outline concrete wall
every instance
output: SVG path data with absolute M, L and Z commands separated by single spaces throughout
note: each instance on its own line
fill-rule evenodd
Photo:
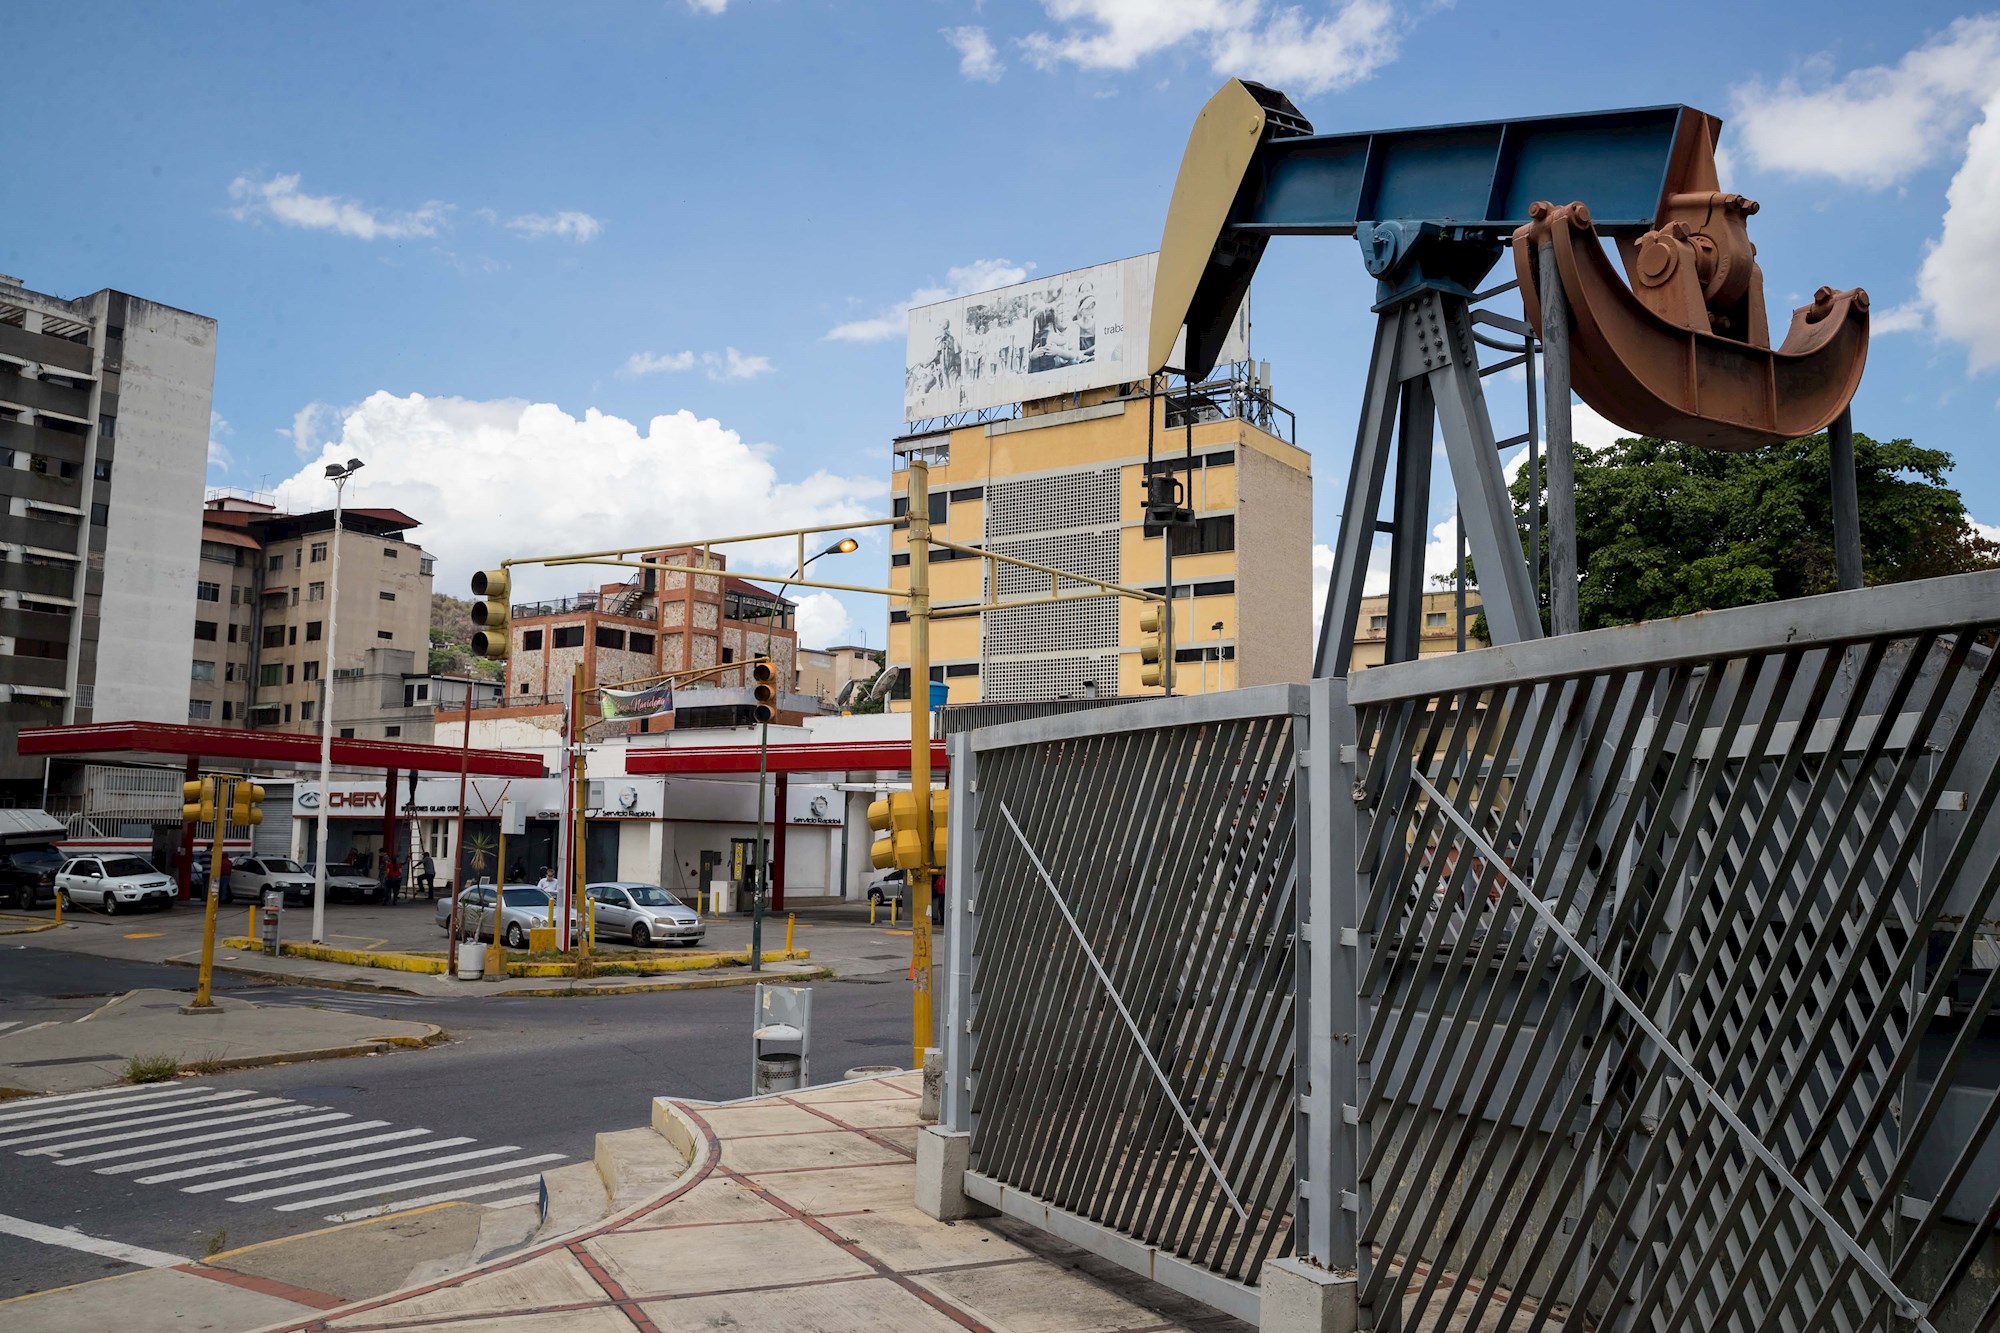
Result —
M 1236 624 L 1222 633 L 1236 642 L 1236 683 L 1242 686 L 1298 682 L 1310 678 L 1315 628 L 1312 619 L 1312 478 L 1291 462 L 1245 446 L 1237 454 L 1237 521 Z
M 128 298 L 118 419 L 106 531 L 93 716 L 102 720 L 186 721 L 203 495 L 217 333 L 215 320 L 136 298 Z

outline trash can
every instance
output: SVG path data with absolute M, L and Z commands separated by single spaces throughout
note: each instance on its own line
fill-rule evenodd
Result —
M 484 944 L 475 941 L 470 943 L 462 942 L 457 952 L 457 979 L 464 981 L 477 981 L 483 978 L 487 950 Z
M 801 1075 L 802 1056 L 798 1053 L 780 1052 L 757 1056 L 754 1096 L 796 1090 L 802 1086 Z
M 265 889 L 262 894 L 260 913 L 260 938 L 264 953 L 274 956 L 280 952 L 280 925 L 284 902 L 284 892 L 279 889 Z
M 940 710 L 947 706 L 949 699 L 949 684 L 942 682 L 932 682 L 929 687 L 930 693 L 929 697 L 930 707 L 933 711 Z

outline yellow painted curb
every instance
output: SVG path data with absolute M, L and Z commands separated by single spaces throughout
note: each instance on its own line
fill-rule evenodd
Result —
M 0 936 L 36 933 L 57 928 L 59 923 L 53 920 L 43 921 L 35 918 L 12 916 L 0 916 L 0 923 L 19 921 L 28 922 L 25 926 L 0 925 Z
M 406 972 L 442 975 L 447 971 L 444 959 L 395 952 L 337 948 L 321 945 L 285 942 L 280 945 L 281 956 Z M 737 952 L 697 952 L 658 958 L 593 961 L 591 977 L 645 976 L 749 966 L 749 950 Z M 567 962 L 508 962 L 507 975 L 534 979 L 574 977 L 575 964 Z M 809 960 L 809 949 L 765 950 L 761 957 L 766 964 Z M 241 952 L 264 953 L 261 943 L 239 936 L 220 940 L 221 947 Z
M 282 956 L 407 972 L 440 975 L 446 971 L 445 959 L 382 951 L 337 948 L 303 943 L 283 942 L 279 947 Z M 245 952 L 263 953 L 262 943 L 239 937 L 234 937 L 220 941 L 223 947 Z

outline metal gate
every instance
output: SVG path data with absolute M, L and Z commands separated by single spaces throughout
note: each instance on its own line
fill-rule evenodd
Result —
M 1343 758 L 1351 808 L 1326 804 L 1331 863 L 1355 867 L 1351 900 L 1337 881 L 1325 905 L 1351 925 L 1355 1038 L 1322 1029 L 1350 1110 L 1324 1131 L 1326 1179 L 1352 1181 L 1349 1207 L 1308 1239 L 1317 1258 L 1358 1267 L 1363 1327 L 1424 1329 L 1991 1329 L 2000 1324 L 1994 1225 L 2000 1217 L 2000 1029 L 1994 1025 L 2000 778 L 2000 573 L 1981 573 L 1690 617 L 1386 667 L 1344 682 L 1356 733 Z M 1324 959 L 1320 984 L 1339 985 L 1345 962 Z
M 1254 1320 L 1258 1303 L 1253 1284 L 1266 1258 L 1290 1252 L 1292 1218 L 1295 919 L 1306 695 L 1304 687 L 1277 687 L 1044 717 L 953 737 L 948 959 L 946 1124 L 972 1135 L 966 1194 L 1139 1268 L 1171 1286 Z

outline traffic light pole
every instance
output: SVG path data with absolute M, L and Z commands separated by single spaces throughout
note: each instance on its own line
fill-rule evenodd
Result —
M 933 844 L 931 788 L 930 621 L 928 461 L 910 457 L 906 489 L 908 526 L 911 721 L 911 788 L 914 796 L 922 856 L 920 866 L 908 872 L 911 891 L 914 1068 L 923 1068 L 925 1049 L 935 1043 L 932 948 L 932 878 Z
M 191 1008 L 201 1010 L 214 1009 L 211 993 L 217 916 L 225 850 L 225 835 L 234 796 L 234 784 L 219 776 L 206 780 L 214 784 L 216 813 L 207 884 L 202 945 L 196 998 Z

